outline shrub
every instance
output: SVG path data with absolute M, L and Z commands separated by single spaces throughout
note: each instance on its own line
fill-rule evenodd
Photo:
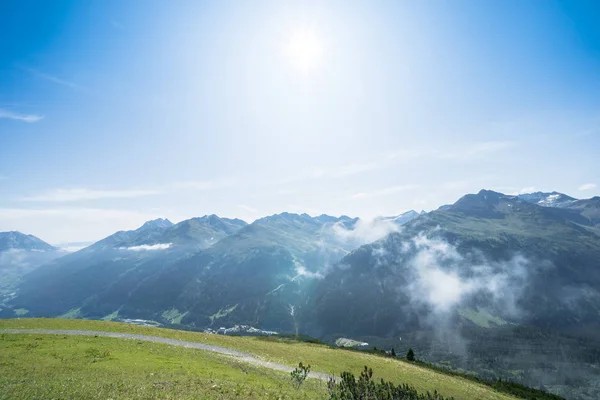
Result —
M 409 361 L 415 361 L 415 356 L 414 352 L 412 348 L 409 348 L 406 355 L 406 359 Z
M 290 374 L 291 376 L 292 382 L 296 388 L 299 388 L 306 379 L 310 371 L 310 365 L 306 366 L 304 366 L 302 362 L 300 362 L 298 367 L 293 370 Z
M 405 384 L 396 386 L 393 383 L 382 380 L 378 383 L 373 380 L 373 370 L 365 366 L 359 378 L 355 379 L 354 374 L 345 371 L 341 375 L 341 380 L 337 383 L 332 377 L 327 384 L 330 394 L 330 400 L 451 400 L 450 398 L 446 398 L 434 391 L 433 393 L 419 394 L 414 387 Z

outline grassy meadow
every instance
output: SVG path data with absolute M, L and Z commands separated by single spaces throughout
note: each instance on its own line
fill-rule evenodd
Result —
M 325 382 L 309 379 L 299 392 L 293 388 L 287 374 L 247 365 L 227 357 L 193 349 L 123 339 L 26 334 L 0 334 L 0 398 L 189 398 L 271 398 L 327 398 Z M 78 329 L 123 332 L 164 337 L 217 345 L 251 353 L 265 360 L 293 366 L 301 361 L 312 365 L 312 370 L 339 376 L 342 371 L 351 371 L 357 376 L 366 364 L 372 368 L 376 377 L 398 383 L 408 383 L 423 392 L 436 390 L 445 396 L 461 399 L 501 400 L 514 398 L 472 381 L 444 374 L 400 360 L 286 339 L 216 335 L 101 321 L 52 319 L 0 319 L 0 329 Z

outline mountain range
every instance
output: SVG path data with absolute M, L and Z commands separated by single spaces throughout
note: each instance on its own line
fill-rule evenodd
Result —
M 8 232 L 0 232 L 0 309 L 4 308 L 8 309 L 6 303 L 14 297 L 18 285 L 22 277 L 36 268 L 53 260 L 65 254 L 66 253 L 51 245 L 32 235 L 28 235 L 14 231 Z M 23 311 L 16 311 L 20 314 Z
M 428 213 L 411 211 L 400 215 L 365 221 L 354 217 L 282 213 L 262 218 L 252 223 L 210 215 L 173 224 L 164 218 L 147 222 L 136 230 L 118 232 L 81 250 L 55 259 L 19 278 L 16 293 L 5 299 L 0 315 L 5 318 L 26 312 L 28 316 L 52 316 L 115 319 L 138 318 L 197 329 L 215 329 L 241 324 L 284 333 L 302 332 L 332 343 L 341 336 L 396 349 L 411 345 L 427 360 L 478 372 L 483 377 L 505 376 L 530 385 L 541 386 L 571 398 L 594 398 L 600 393 L 592 376 L 600 364 L 600 295 L 600 197 L 580 200 L 557 192 L 508 195 L 484 189 Z

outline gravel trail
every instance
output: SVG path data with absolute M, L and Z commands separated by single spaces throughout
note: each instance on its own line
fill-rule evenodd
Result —
M 250 364 L 288 373 L 292 371 L 294 368 L 283 364 L 275 363 L 263 360 L 249 353 L 214 345 L 203 343 L 186 341 L 162 337 L 116 332 L 81 330 L 26 329 L 0 329 L 0 333 L 13 334 L 43 334 L 64 335 L 87 336 L 98 336 L 114 338 L 128 339 L 158 343 L 213 352 L 234 357 L 236 359 Z M 310 372 L 308 377 L 325 381 L 329 381 L 330 375 L 317 372 Z

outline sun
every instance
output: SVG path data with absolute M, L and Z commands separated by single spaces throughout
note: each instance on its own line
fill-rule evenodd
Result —
M 320 36 L 313 29 L 300 29 L 293 32 L 289 36 L 285 46 L 285 53 L 292 67 L 302 74 L 306 75 L 318 69 L 323 62 L 324 50 L 323 42 Z

